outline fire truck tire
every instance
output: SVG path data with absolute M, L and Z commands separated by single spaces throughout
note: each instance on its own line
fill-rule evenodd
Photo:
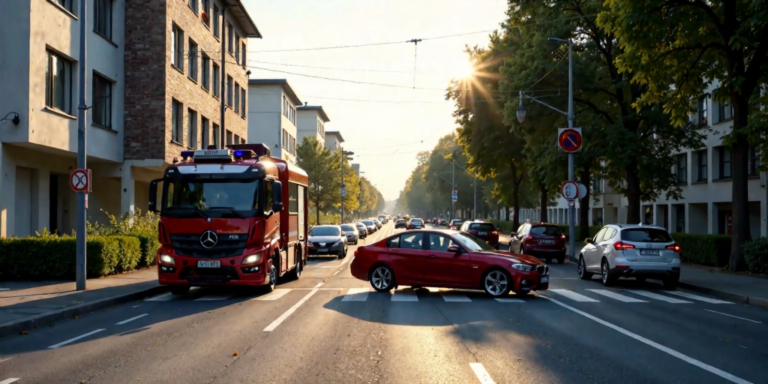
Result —
M 277 268 L 277 264 L 279 261 L 278 255 L 276 253 L 273 258 L 273 262 L 269 266 L 269 276 L 270 280 L 268 284 L 264 286 L 265 293 L 271 292 L 275 290 L 277 283 L 278 275 L 279 273 Z
M 296 263 L 296 264 L 290 275 L 291 280 L 296 280 L 300 279 L 303 268 L 302 257 L 301 252 L 299 248 L 298 247 L 295 253 Z

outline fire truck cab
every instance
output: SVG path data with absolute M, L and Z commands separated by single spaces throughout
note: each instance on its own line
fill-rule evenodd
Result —
M 161 246 L 157 254 L 159 284 L 170 286 L 173 294 L 184 294 L 193 286 L 220 285 L 263 286 L 269 291 L 274 289 L 278 278 L 287 275 L 294 279 L 299 279 L 307 259 L 308 208 L 307 203 L 308 176 L 303 170 L 283 160 L 271 157 L 269 149 L 265 144 L 229 145 L 226 149 L 214 149 L 181 151 L 181 160 L 166 168 L 163 178 L 150 182 L 149 199 L 149 210 L 160 214 L 158 233 Z

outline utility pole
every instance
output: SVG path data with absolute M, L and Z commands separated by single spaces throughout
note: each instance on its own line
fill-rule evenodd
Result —
M 455 178 L 455 161 L 452 161 L 452 184 L 451 182 L 452 188 L 451 192 L 452 194 L 456 191 Z M 452 219 L 455 218 L 455 203 L 452 198 Z
M 415 90 L 415 82 L 417 67 L 417 44 L 423 40 L 421 39 L 412 39 L 407 41 L 407 43 L 413 43 L 414 45 L 414 64 L 413 83 L 413 87 Z
M 567 118 L 568 120 L 568 128 L 573 128 L 574 124 L 573 95 L 573 58 L 572 54 L 573 40 L 568 38 L 569 60 L 569 90 Z M 569 233 L 570 261 L 576 261 L 575 254 L 575 203 L 571 202 L 569 205 Z M 574 170 L 574 153 L 569 151 L 568 158 L 568 181 L 575 181 Z
M 87 0 L 81 0 L 80 31 L 79 72 L 79 79 L 78 132 L 78 153 L 77 160 L 79 169 L 87 170 L 87 164 L 86 157 L 87 153 L 87 130 L 86 119 L 87 115 L 86 94 L 86 55 L 87 51 L 86 40 L 87 8 Z M 76 235 L 76 290 L 80 291 L 86 289 L 87 268 L 86 261 L 86 215 L 87 191 L 82 192 L 77 192 L 77 212 Z

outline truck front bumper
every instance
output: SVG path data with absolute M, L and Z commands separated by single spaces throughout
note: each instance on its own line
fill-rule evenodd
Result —
M 246 250 L 245 255 L 223 258 L 209 259 L 176 255 L 171 248 L 161 248 L 158 252 L 158 280 L 161 285 L 190 286 L 223 285 L 254 286 L 262 286 L 270 283 L 269 274 L 269 265 L 272 261 L 263 257 L 259 263 L 243 265 L 242 261 L 246 257 L 259 252 Z M 162 261 L 160 256 L 164 254 L 170 256 L 174 259 L 175 263 L 167 263 Z M 214 267 L 204 266 L 205 262 L 218 261 L 218 266 Z

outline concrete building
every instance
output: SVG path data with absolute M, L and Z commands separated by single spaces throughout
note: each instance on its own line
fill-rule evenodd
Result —
M 325 147 L 330 149 L 332 151 L 343 150 L 342 145 L 344 140 L 339 131 L 327 131 L 325 141 Z
M 93 192 L 89 195 L 88 220 L 102 222 L 106 220 L 105 212 L 116 214 L 146 207 L 148 200 L 148 182 L 159 175 L 183 149 L 198 148 L 215 141 L 216 131 L 221 126 L 219 101 L 223 94 L 231 107 L 226 109 L 226 128 L 218 133 L 234 141 L 246 136 L 245 89 L 247 78 L 245 64 L 248 37 L 260 37 L 258 30 L 238 0 L 216 0 L 140 2 L 121 0 L 88 0 L 86 84 L 87 116 L 87 162 L 93 173 Z M 79 51 L 79 24 L 83 19 L 79 1 L 28 0 L 4 2 L 0 14 L 0 104 L 0 118 L 10 112 L 19 117 L 18 125 L 8 120 L 0 123 L 0 237 L 29 235 L 46 228 L 68 234 L 75 227 L 76 196 L 68 186 L 69 173 L 77 166 Z M 221 61 L 222 41 L 226 43 L 225 63 Z M 225 75 L 224 89 L 215 74 Z
M 249 104 L 248 121 L 248 143 L 266 143 L 270 148 L 273 156 L 296 163 L 297 137 L 298 133 L 297 124 L 297 105 L 301 105 L 301 101 L 289 83 L 286 79 L 250 79 L 248 83 Z
M 315 137 L 320 144 L 324 146 L 325 142 L 325 123 L 330 121 L 322 106 L 310 106 L 306 104 L 297 107 L 298 117 L 298 135 L 297 139 L 300 144 L 303 141 L 304 137 Z
M 352 164 L 351 165 L 351 166 L 355 173 L 358 178 L 360 177 L 360 164 L 356 163 Z
M 719 103 L 709 96 L 718 85 L 714 84 L 698 102 L 698 113 L 690 118 L 703 129 L 710 128 L 699 148 L 689 148 L 675 155 L 676 164 L 673 170 L 682 189 L 682 200 L 669 200 L 663 197 L 655 201 L 642 202 L 643 223 L 660 225 L 672 232 L 681 232 L 697 234 L 730 234 L 732 217 L 731 205 L 732 195 L 731 169 L 732 165 L 731 147 L 723 145 L 723 137 L 732 130 L 732 108 L 729 103 Z M 766 186 L 767 174 L 759 171 L 759 155 L 753 147 L 749 153 L 748 173 L 749 171 L 748 190 L 750 213 L 750 229 L 752 237 L 768 236 L 768 190 Z M 597 201 L 592 200 L 589 210 L 589 225 L 600 225 L 612 223 L 626 223 L 628 206 L 626 197 L 614 192 L 612 186 L 604 180 L 599 180 L 590 187 Z M 559 198 L 555 206 L 548 208 L 549 221 L 564 224 L 568 223 L 567 200 Z M 521 219 L 539 220 L 539 209 L 521 210 Z M 577 203 L 577 222 L 579 204 Z

